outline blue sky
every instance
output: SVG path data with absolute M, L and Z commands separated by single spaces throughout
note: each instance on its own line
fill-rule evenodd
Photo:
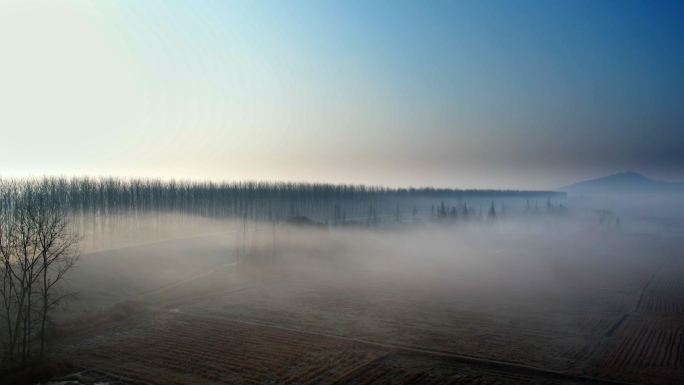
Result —
M 106 2 L 64 1 L 0 2 L 0 41 L 9 59 L 0 62 L 0 102 L 6 112 L 0 115 L 0 129 L 9 146 L 0 154 L 0 171 L 3 175 L 48 174 L 85 174 L 175 178 L 308 180 L 408 186 L 434 185 L 443 187 L 545 189 L 623 171 L 636 171 L 655 178 L 684 181 L 684 53 L 684 7 L 681 2 L 611 1 L 451 1 L 447 2 L 379 1 L 216 2 L 130 1 Z

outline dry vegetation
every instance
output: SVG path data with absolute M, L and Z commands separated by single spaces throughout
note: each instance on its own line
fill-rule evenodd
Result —
M 170 313 L 156 312 L 143 321 L 138 318 L 119 328 L 117 332 L 100 330 L 99 342 L 84 342 L 70 349 L 70 353 L 79 363 L 106 373 L 114 373 L 129 381 L 155 384 L 180 383 L 234 383 L 257 384 L 263 383 L 308 384 L 330 383 L 339 384 L 508 384 L 549 383 L 572 383 L 572 380 L 548 373 L 536 373 L 469 363 L 448 355 L 372 344 L 336 337 L 217 319 L 195 317 Z M 147 323 L 148 330 L 143 334 L 136 334 L 135 329 Z M 121 333 L 132 335 L 122 337 Z
M 288 249 L 278 265 L 237 269 L 233 266 L 215 267 L 205 274 L 135 296 L 136 305 L 117 306 L 62 340 L 59 356 L 68 357 L 85 369 L 114 376 L 125 383 L 272 383 L 311 384 L 317 383 L 458 384 L 597 383 L 608 380 L 650 384 L 676 384 L 684 381 L 684 319 L 680 311 L 684 263 L 676 252 L 681 245 L 680 240 L 622 239 L 603 242 L 591 237 L 581 244 L 558 237 L 506 237 L 477 239 L 477 234 L 447 237 L 452 240 L 438 247 L 448 255 L 453 244 L 460 245 L 457 264 L 440 256 L 436 248 L 416 262 L 400 239 L 387 234 L 356 238 L 355 246 L 340 247 L 335 236 L 324 235 L 326 247 L 308 238 L 298 240 L 296 248 L 283 239 L 281 245 Z M 388 238 L 380 248 L 368 249 L 378 241 L 375 237 Z M 422 240 L 430 244 L 445 239 L 430 237 Z M 303 258 L 302 247 L 313 251 Z M 353 258 L 361 249 L 366 251 L 360 258 Z M 619 265 L 613 253 L 620 253 Z

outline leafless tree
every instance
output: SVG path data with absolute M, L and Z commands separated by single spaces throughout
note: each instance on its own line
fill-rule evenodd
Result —
M 20 358 L 23 366 L 32 356 L 33 341 L 39 337 L 39 359 L 43 359 L 44 353 L 46 330 L 50 316 L 56 307 L 74 295 L 66 291 L 66 274 L 74 267 L 79 255 L 78 248 L 79 237 L 70 231 L 68 211 L 49 190 L 49 183 L 27 180 L 0 184 L 0 274 L 2 310 L 2 317 L 6 325 L 3 333 L 5 344 L 5 353 L 10 361 Z
M 70 231 L 67 210 L 57 201 L 51 200 L 43 194 L 31 210 L 31 216 L 36 228 L 36 240 L 40 254 L 40 261 L 41 279 L 39 292 L 41 305 L 40 314 L 40 345 L 39 358 L 42 362 L 44 355 L 45 335 L 47 323 L 52 311 L 66 300 L 74 298 L 75 294 L 67 291 L 65 276 L 75 265 L 79 257 L 78 245 L 81 238 L 77 234 Z
M 444 200 L 445 204 L 467 198 L 477 200 L 511 198 L 561 197 L 564 193 L 541 191 L 462 190 L 455 189 L 423 188 L 394 189 L 377 186 L 290 182 L 198 182 L 150 179 L 132 179 L 77 177 L 47 177 L 39 182 L 50 188 L 42 188 L 37 193 L 48 193 L 68 210 L 72 227 L 90 240 L 86 246 L 95 249 L 113 246 L 114 241 L 135 243 L 146 239 L 163 237 L 166 230 L 203 232 L 211 221 L 229 220 L 237 225 L 246 213 L 250 222 L 265 223 L 274 212 L 289 213 L 286 217 L 305 216 L 315 221 L 321 221 L 333 211 L 333 224 L 338 224 L 342 213 L 346 211 L 348 218 L 365 218 L 369 206 L 373 206 L 379 217 L 390 218 L 396 213 L 396 206 L 416 207 L 418 211 L 432 212 L 431 218 L 437 215 L 430 204 Z M 17 180 L 18 185 L 25 186 L 24 180 Z M 11 182 L 0 178 L 0 184 Z
M 2 258 L 3 272 L 3 298 L 5 312 L 3 316 L 7 321 L 7 354 L 10 360 L 14 359 L 20 344 L 22 363 L 30 352 L 30 343 L 32 312 L 35 301 L 34 295 L 35 289 L 34 285 L 38 277 L 40 268 L 38 247 L 36 241 L 37 232 L 28 209 L 35 195 L 32 186 L 22 186 L 29 187 L 19 191 L 14 183 L 9 189 L 5 189 L 3 197 L 2 224 L 2 234 L 0 238 L 0 254 Z

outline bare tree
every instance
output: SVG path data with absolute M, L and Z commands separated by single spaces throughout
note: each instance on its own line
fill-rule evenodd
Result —
M 40 269 L 38 246 L 36 240 L 36 229 L 30 215 L 29 209 L 35 195 L 31 185 L 27 185 L 20 194 L 17 189 L 3 190 L 2 227 L 2 235 L 0 239 L 0 255 L 2 259 L 3 271 L 3 297 L 5 313 L 3 317 L 7 319 L 7 355 L 10 360 L 14 360 L 15 354 L 21 352 L 21 359 L 23 364 L 31 350 L 30 338 L 32 333 L 32 309 L 35 302 L 33 295 L 35 291 L 34 285 L 39 277 Z
M 41 183 L 31 180 L 18 183 L 2 184 L 0 190 L 0 263 L 1 284 L 2 316 L 5 322 L 6 355 L 11 362 L 20 355 L 22 366 L 32 355 L 32 346 L 36 336 L 40 339 L 39 359 L 43 359 L 44 353 L 46 330 L 50 316 L 57 305 L 74 296 L 66 291 L 66 275 L 74 266 L 79 257 L 77 245 L 81 238 L 71 232 L 68 219 L 69 215 L 67 209 L 46 189 L 49 185 L 45 180 Z
M 31 210 L 36 229 L 36 240 L 40 254 L 40 269 L 42 273 L 39 292 L 41 305 L 40 314 L 40 345 L 39 358 L 42 362 L 44 355 L 45 333 L 48 320 L 53 310 L 64 301 L 75 297 L 75 293 L 67 292 L 65 275 L 74 267 L 80 256 L 78 246 L 80 238 L 77 234 L 70 232 L 67 210 L 57 201 L 50 201 L 44 195 L 35 203 L 35 209 Z

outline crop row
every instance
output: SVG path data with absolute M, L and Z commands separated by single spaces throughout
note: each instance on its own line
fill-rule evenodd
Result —
M 595 293 L 590 295 L 579 297 L 585 306 L 588 304 L 589 308 L 600 310 L 603 312 L 607 311 L 613 313 L 625 313 L 630 311 L 633 306 L 634 298 L 630 296 L 616 293 Z
M 474 377 L 468 376 L 454 371 L 438 373 L 434 370 L 420 370 L 422 369 L 409 370 L 387 362 L 376 362 L 371 365 L 365 365 L 349 373 L 334 383 L 337 385 L 348 385 L 352 384 L 369 385 L 394 384 L 401 385 L 411 385 L 415 384 L 424 385 L 451 385 L 455 384 L 466 385 L 483 385 L 498 384 L 500 382 L 478 376 Z
M 208 320 L 172 323 L 161 329 L 154 330 L 144 337 L 134 337 L 112 344 L 81 348 L 79 352 L 85 359 L 97 365 L 105 365 L 109 371 L 126 370 L 122 375 L 138 379 L 145 372 L 137 372 L 131 368 L 133 364 L 165 370 L 176 375 L 194 375 L 209 381 L 256 383 L 266 380 L 276 380 L 280 383 L 304 384 L 317 383 L 330 376 L 380 354 L 378 350 L 360 349 L 357 343 L 338 339 L 254 326 Z
M 627 323 L 617 336 L 619 339 L 610 345 L 604 354 L 603 363 L 608 370 L 619 371 L 623 368 L 634 367 L 649 367 L 684 370 L 684 325 L 671 325 L 656 327 L 649 325 L 633 323 Z
M 365 385 L 386 383 L 397 384 L 416 384 L 445 383 L 444 378 L 440 379 L 433 376 L 424 371 L 419 371 L 409 372 L 390 364 L 384 363 L 374 363 L 374 364 L 362 366 L 348 373 L 335 384 L 341 385 L 358 384 Z
M 679 276 L 667 276 L 660 279 L 654 284 L 652 290 L 657 291 L 680 292 L 680 293 L 684 291 L 684 279 L 681 279 L 681 275 Z
M 599 316 L 585 316 L 578 321 L 578 325 L 581 331 L 585 333 L 592 334 L 601 334 L 605 332 L 612 324 L 608 318 Z
M 684 314 L 684 298 L 680 297 L 665 297 L 661 296 L 661 297 L 650 298 L 646 300 L 646 302 L 643 308 L 643 311 L 648 313 L 669 314 Z

